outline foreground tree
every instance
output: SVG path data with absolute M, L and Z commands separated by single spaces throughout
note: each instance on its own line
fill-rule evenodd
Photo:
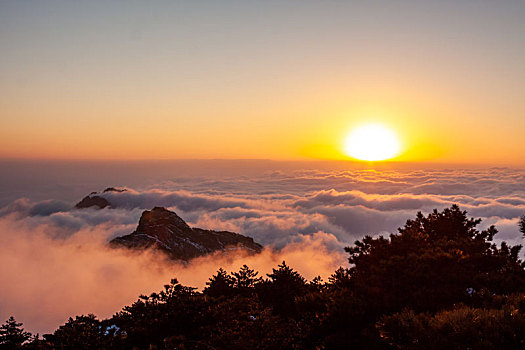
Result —
M 108 326 L 114 326 L 117 330 L 113 335 L 114 341 L 120 345 L 115 348 L 130 348 L 137 347 L 141 349 L 146 348 L 168 349 L 179 348 L 184 344 L 198 343 L 210 336 L 206 331 L 214 321 L 210 317 L 209 312 L 211 303 L 193 288 L 181 285 L 176 279 L 172 279 L 171 283 L 164 286 L 164 290 L 158 293 L 153 293 L 149 296 L 142 296 L 134 304 L 126 307 L 108 322 Z
M 30 340 L 32 336 L 31 333 L 25 331 L 22 327 L 23 323 L 17 323 L 12 315 L 0 328 L 0 349 L 17 349 L 21 347 L 24 343 Z
M 485 295 L 506 294 L 525 291 L 525 272 L 518 256 L 521 246 L 510 247 L 503 243 L 500 248 L 490 242 L 498 231 L 492 226 L 486 230 L 478 231 L 475 227 L 482 221 L 467 218 L 466 213 L 455 205 L 440 212 L 436 210 L 425 217 L 419 212 L 415 220 L 409 220 L 397 235 L 391 234 L 389 240 L 383 237 L 373 238 L 368 236 L 345 250 L 350 254 L 349 261 L 353 266 L 350 271 L 353 291 L 364 299 L 373 300 L 379 313 L 387 313 L 396 312 L 407 307 L 416 311 L 434 311 L 449 307 L 458 302 L 471 303 Z
M 250 268 L 246 265 L 243 265 L 238 272 L 232 272 L 233 282 L 233 286 L 237 291 L 237 292 L 245 295 L 250 293 L 258 283 L 262 282 L 262 277 L 257 277 L 259 273 Z
M 212 276 L 206 284 L 203 293 L 212 297 L 229 296 L 233 294 L 234 280 L 226 271 L 221 268 L 220 267 L 216 274 Z
M 496 308 L 474 308 L 463 306 L 459 306 L 450 310 L 440 311 L 435 314 L 422 313 L 418 314 L 406 309 L 390 316 L 384 316 L 378 324 L 381 336 L 388 344 L 399 349 L 486 349 L 525 349 L 525 294 L 506 297 L 504 304 Z
M 277 269 L 272 269 L 272 273 L 266 275 L 270 278 L 262 282 L 257 285 L 257 293 L 260 299 L 264 304 L 272 306 L 275 313 L 278 314 L 291 317 L 296 315 L 296 298 L 305 294 L 307 290 L 306 280 L 296 271 L 295 271 L 283 261 L 278 267 Z
M 56 347 L 60 349 L 72 349 L 86 350 L 96 348 L 100 349 L 103 348 L 106 342 L 105 335 L 105 331 L 102 327 L 101 322 L 92 314 L 86 315 L 76 316 L 75 319 L 69 318 L 68 322 L 55 331 L 54 335 L 49 335 L 45 337 L 45 340 L 52 343 Z

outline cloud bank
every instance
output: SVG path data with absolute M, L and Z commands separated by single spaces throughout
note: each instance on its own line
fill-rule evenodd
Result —
M 3 282 L 0 286 L 0 318 L 5 319 L 12 314 L 30 330 L 36 332 L 52 331 L 69 317 L 83 313 L 94 313 L 101 317 L 108 317 L 143 294 L 157 291 L 174 276 L 184 284 L 201 288 L 219 266 L 234 272 L 244 263 L 264 274 L 284 260 L 310 280 L 319 274 L 325 279 L 338 267 L 347 263 L 343 248 L 366 234 L 375 235 L 393 233 L 418 211 L 428 212 L 458 204 L 472 216 L 482 218 L 484 228 L 494 223 L 500 232 L 495 239 L 521 245 L 522 239 L 517 226 L 518 218 L 525 213 L 525 171 L 513 169 L 483 169 L 390 170 L 384 171 L 363 170 L 267 169 L 255 174 L 228 174 L 221 176 L 202 174 L 195 176 L 170 176 L 164 180 L 129 188 L 124 192 L 108 192 L 100 194 L 109 200 L 117 209 L 73 209 L 74 203 L 65 196 L 43 200 L 19 198 L 0 208 L 0 276 Z M 165 206 L 175 211 L 192 226 L 218 230 L 228 230 L 248 235 L 268 247 L 258 256 L 245 256 L 238 252 L 199 258 L 186 265 L 167 262 L 148 252 L 139 255 L 117 250 L 108 250 L 106 243 L 110 238 L 133 232 L 142 211 L 154 206 Z M 109 182 L 102 187 L 122 185 Z

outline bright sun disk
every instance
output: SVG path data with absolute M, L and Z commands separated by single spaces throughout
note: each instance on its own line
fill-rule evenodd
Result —
M 400 142 L 395 132 L 380 124 L 366 124 L 355 129 L 347 136 L 344 147 L 345 153 L 349 156 L 358 159 L 368 161 L 377 161 L 389 159 L 397 156 L 400 152 Z

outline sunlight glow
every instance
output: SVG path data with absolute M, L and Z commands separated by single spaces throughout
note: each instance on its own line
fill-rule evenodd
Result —
M 378 161 L 390 159 L 398 155 L 401 149 L 399 140 L 397 136 L 394 132 L 383 125 L 379 124 L 366 124 L 355 129 L 347 136 L 344 147 L 345 153 L 349 156 L 360 160 L 371 161 Z

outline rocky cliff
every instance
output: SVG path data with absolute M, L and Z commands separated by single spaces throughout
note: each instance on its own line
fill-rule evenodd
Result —
M 118 237 L 110 241 L 110 245 L 115 248 L 122 247 L 130 249 L 141 249 L 152 248 L 160 250 L 166 253 L 170 258 L 185 261 L 217 251 L 223 251 L 229 249 L 242 249 L 254 253 L 259 253 L 263 247 L 259 244 L 254 242 L 253 239 L 236 233 L 225 231 L 216 231 L 197 228 L 192 228 L 182 219 L 177 214 L 162 207 L 156 207 L 151 210 L 143 212 L 136 229 L 133 233 L 123 236 Z

